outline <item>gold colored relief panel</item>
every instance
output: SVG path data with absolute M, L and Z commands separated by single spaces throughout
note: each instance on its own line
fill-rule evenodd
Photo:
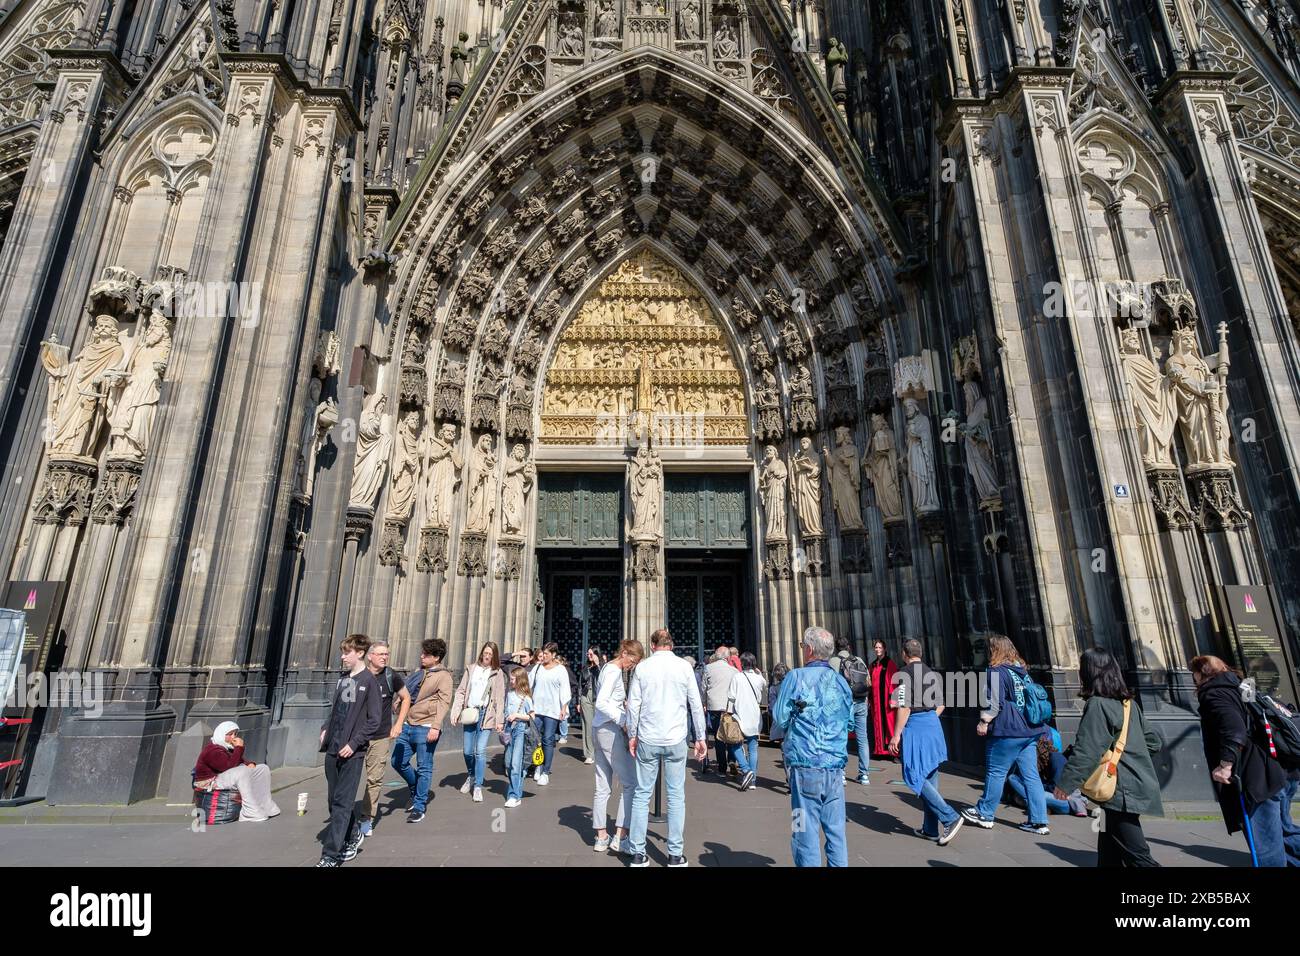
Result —
M 637 412 L 643 422 L 653 415 L 652 433 L 662 441 L 696 440 L 704 444 L 746 443 L 749 437 L 742 378 L 716 316 L 701 293 L 673 267 L 648 251 L 623 262 L 579 308 L 576 318 L 562 334 L 544 384 L 541 438 L 542 442 L 604 443 Z

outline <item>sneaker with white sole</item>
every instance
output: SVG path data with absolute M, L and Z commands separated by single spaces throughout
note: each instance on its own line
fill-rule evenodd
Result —
M 1026 822 L 1019 825 L 1018 829 L 1027 832 L 1042 836 L 1050 835 L 1050 829 L 1048 825 L 1044 823 L 1036 823 Z
M 868 786 L 870 782 L 869 775 L 865 774 L 861 774 L 857 779 L 857 783 L 863 786 Z
M 597 838 L 593 847 L 594 851 L 598 853 L 606 852 L 609 850 L 611 843 L 611 838 L 607 836 L 603 838 Z
M 926 833 L 923 828 L 914 828 L 912 832 L 917 836 L 933 841 L 937 841 L 940 836 Z
M 547 786 L 549 783 L 549 774 L 542 773 L 537 777 L 536 782 L 538 786 Z
M 521 805 L 521 800 L 518 798 L 509 798 L 503 806 L 507 809 L 515 808 Z
M 947 825 L 940 824 L 940 834 L 937 841 L 940 846 L 945 845 L 953 839 L 963 824 L 964 818 L 959 816 L 956 820 Z
M 687 867 L 689 864 L 685 857 L 680 855 L 674 855 L 668 857 L 667 866 L 671 868 L 678 868 Z
M 621 848 L 620 837 L 614 836 L 610 838 L 608 850 L 612 853 L 619 853 Z
M 629 866 L 633 868 L 644 868 L 649 866 L 649 861 L 645 854 L 635 854 Z
M 483 802 L 482 787 L 473 787 L 473 794 L 472 798 L 473 802 Z
M 992 819 L 982 818 L 974 807 L 968 807 L 961 811 L 962 815 L 967 822 L 971 822 L 985 829 L 992 829 L 996 822 Z
M 460 788 L 460 793 L 465 794 L 469 794 L 473 788 L 473 777 L 468 775 L 466 780 L 465 780 Z
M 752 771 L 747 771 L 743 776 L 740 783 L 739 790 L 744 791 L 750 789 L 753 787 L 756 780 L 756 774 Z
M 589 765 L 595 764 L 594 758 L 590 757 L 584 759 L 584 764 Z
M 329 857 L 322 857 L 315 866 L 318 868 L 337 868 L 341 865 L 339 861 Z

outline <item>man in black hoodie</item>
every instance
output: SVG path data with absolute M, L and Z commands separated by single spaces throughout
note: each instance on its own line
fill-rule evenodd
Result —
M 365 659 L 370 643 L 365 635 L 353 634 L 341 643 L 341 662 L 347 673 L 339 679 L 334 692 L 329 718 L 321 731 L 321 752 L 325 753 L 325 770 L 328 788 L 329 821 L 322 844 L 322 856 L 317 867 L 336 867 L 356 857 L 360 836 L 355 814 L 356 797 L 364 768 L 365 752 L 370 740 L 379 730 L 382 720 L 382 696 L 374 674 L 366 666 Z

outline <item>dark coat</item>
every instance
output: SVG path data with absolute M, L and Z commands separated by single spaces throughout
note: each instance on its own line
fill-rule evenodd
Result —
M 1126 746 L 1120 760 L 1114 797 L 1102 806 L 1106 809 L 1137 814 L 1163 814 L 1160 785 L 1151 756 L 1162 748 L 1161 740 L 1150 727 L 1135 700 L 1130 706 L 1130 717 Z M 1104 753 L 1115 744 L 1123 725 L 1123 705 L 1121 701 L 1095 696 L 1087 700 L 1074 742 L 1068 750 L 1066 765 L 1055 785 L 1067 793 L 1082 786 L 1095 771 Z
M 377 679 L 368 668 L 363 668 L 354 679 L 355 695 L 347 714 L 342 731 L 342 739 L 352 748 L 354 756 L 363 753 L 381 725 L 383 716 L 383 702 Z M 319 752 L 336 755 L 342 744 L 336 748 L 332 747 L 328 731 L 334 708 L 338 706 L 343 693 L 349 682 L 346 677 L 337 684 L 331 705 L 331 713 L 321 730 L 326 731 Z
M 1288 781 L 1286 771 L 1249 734 L 1249 715 L 1241 696 L 1239 677 L 1229 672 L 1216 675 L 1197 688 L 1203 743 L 1208 771 L 1212 772 L 1221 762 L 1231 763 L 1235 775 L 1241 780 L 1247 801 L 1251 808 L 1274 797 Z M 1242 827 L 1242 811 L 1237 785 L 1212 783 L 1229 833 L 1234 833 Z

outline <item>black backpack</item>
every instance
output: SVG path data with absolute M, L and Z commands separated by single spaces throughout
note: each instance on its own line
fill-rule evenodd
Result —
M 866 699 L 869 695 L 870 689 L 870 670 L 868 666 L 861 658 L 853 654 L 846 657 L 840 657 L 840 665 L 838 670 L 842 678 L 848 683 L 854 700 L 858 701 Z
M 1300 724 L 1293 713 L 1285 709 L 1268 694 L 1260 694 L 1245 703 L 1251 718 L 1251 730 L 1256 742 L 1286 770 L 1300 769 Z

